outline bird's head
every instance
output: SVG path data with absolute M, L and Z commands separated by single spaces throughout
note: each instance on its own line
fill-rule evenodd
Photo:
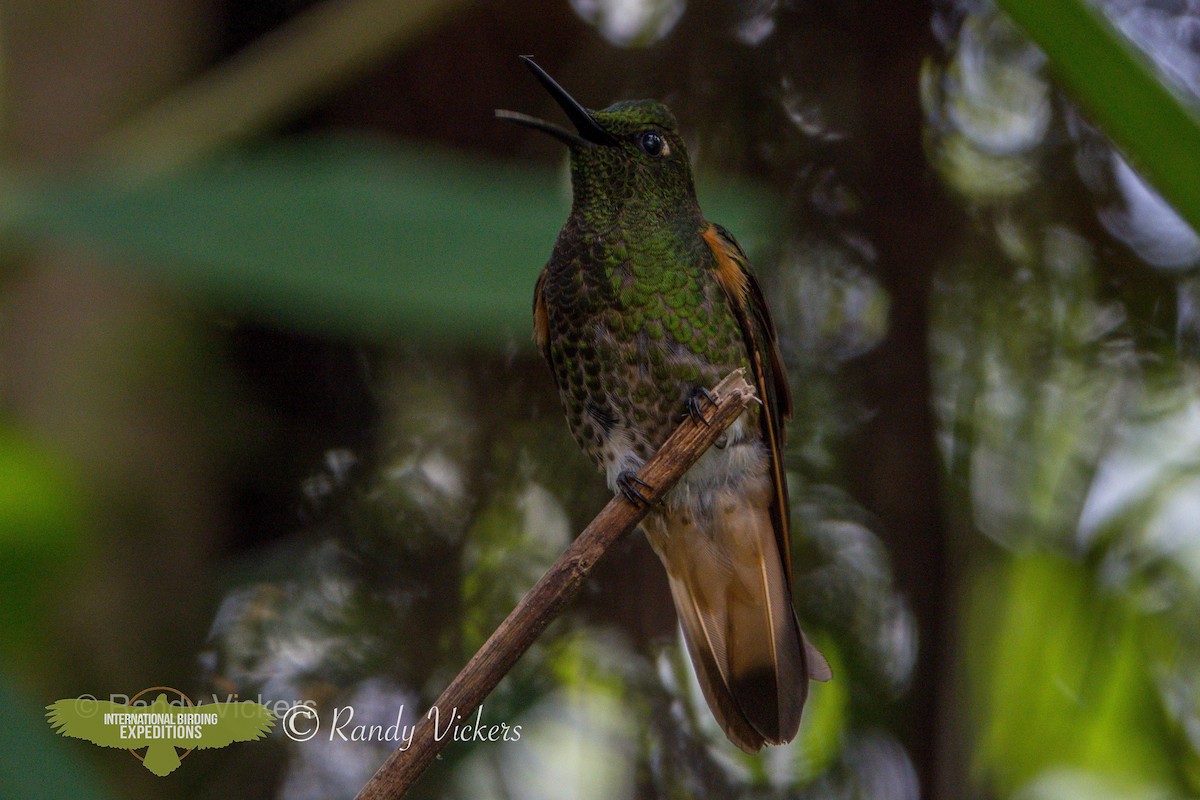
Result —
M 575 132 L 549 122 L 515 112 L 497 111 L 498 116 L 549 134 L 566 144 L 570 150 L 573 189 L 576 207 L 624 212 L 642 210 L 666 217 L 696 209 L 696 201 L 689 159 L 674 116 L 664 104 L 653 100 L 621 101 L 599 111 L 588 110 L 580 104 L 530 58 L 522 56 L 522 60 L 540 81 L 573 123 Z

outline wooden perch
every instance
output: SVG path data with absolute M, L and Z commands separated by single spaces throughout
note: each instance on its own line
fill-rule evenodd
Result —
M 609 502 L 510 613 L 434 703 L 443 719 L 458 715 L 467 719 L 575 594 L 601 557 L 648 514 L 650 507 L 632 503 L 619 494 Z M 659 500 L 738 417 L 755 395 L 752 387 L 745 381 L 742 370 L 734 371 L 711 390 L 713 405 L 702 404 L 707 423 L 687 417 L 645 465 L 637 476 L 649 486 L 641 490 L 651 505 Z M 434 726 L 427 712 L 418 725 L 407 750 L 395 750 L 357 795 L 356 800 L 393 800 L 400 799 L 452 737 L 436 740 Z

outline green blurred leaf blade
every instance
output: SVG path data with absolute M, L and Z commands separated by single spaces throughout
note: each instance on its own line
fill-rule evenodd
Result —
M 278 144 L 254 153 L 228 156 L 159 179 L 130 185 L 114 174 L 34 188 L 13 222 L 20 233 L 87 246 L 138 264 L 144 274 L 231 313 L 259 316 L 318 333 L 388 341 L 403 337 L 419 341 L 497 347 L 530 339 L 532 287 L 569 209 L 565 178 L 554 170 L 507 163 L 435 149 L 359 138 L 327 137 Z M 742 223 L 752 242 L 770 215 L 768 200 L 742 186 L 713 193 L 723 221 Z

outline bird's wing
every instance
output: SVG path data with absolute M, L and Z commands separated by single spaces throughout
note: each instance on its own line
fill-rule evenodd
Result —
M 534 325 L 534 336 L 535 342 L 548 363 L 550 362 L 549 335 L 549 321 L 546 303 L 543 294 L 546 271 L 544 268 L 535 285 L 533 309 Z
M 270 731 L 274 724 L 275 715 L 262 705 L 251 701 L 202 704 L 186 711 L 191 711 L 218 714 L 217 724 L 207 724 L 203 726 L 203 737 L 194 745 L 197 749 L 220 748 L 236 741 L 250 741 L 262 738 Z M 181 746 L 194 746 L 190 743 Z
M 726 295 L 744 338 L 757 392 L 763 406 L 762 436 L 771 454 L 772 474 L 775 492 L 770 509 L 774 530 L 785 570 L 787 585 L 791 586 L 790 532 L 788 496 L 783 461 L 786 421 L 792 415 L 792 400 L 774 326 L 762 291 L 750 270 L 747 256 L 732 235 L 720 225 L 710 224 L 702 235 L 716 259 L 716 279 Z
M 121 738 L 121 726 L 114 724 L 104 724 L 105 714 L 133 712 L 135 709 L 128 705 L 88 698 L 61 700 L 47 706 L 47 719 L 56 732 L 65 736 L 87 740 L 99 746 L 136 749 L 147 746 L 152 740 L 139 738 Z

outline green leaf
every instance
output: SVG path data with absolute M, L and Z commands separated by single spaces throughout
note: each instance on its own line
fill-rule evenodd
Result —
M 1081 0 L 997 0 L 999 4 L 1049 56 L 1052 69 L 1065 88 L 1113 140 L 1134 165 L 1196 230 L 1200 229 L 1200 121 L 1195 112 L 1162 84 L 1145 57 L 1135 51 L 1120 33 Z
M 1013 794 L 1027 783 L 1062 769 L 1075 769 L 1141 785 L 1172 787 L 1177 775 L 1171 762 L 1169 736 L 1151 677 L 1144 646 L 1146 631 L 1141 618 L 1124 596 L 1097 588 L 1095 577 L 1082 565 L 1049 554 L 1011 556 L 999 570 L 978 574 L 971 582 L 966 648 L 972 662 L 968 670 L 981 733 L 976 749 L 976 765 L 999 797 Z
M 85 500 L 80 486 L 67 464 L 9 425 L 0 422 L 0 597 L 0 652 L 11 658 L 19 657 L 43 630 L 46 608 L 57 601 L 62 580 L 86 547 Z
M 317 139 L 274 146 L 259 153 L 225 157 L 164 178 L 131 184 L 115 174 L 33 188 L 9 205 L 10 224 L 25 234 L 84 244 L 137 263 L 145 274 L 229 312 L 264 317 L 320 333 L 384 339 L 403 336 L 431 343 L 450 342 L 492 346 L 530 339 L 532 287 L 569 209 L 565 174 L 438 150 L 356 139 Z M 715 193 L 713 209 L 750 247 L 773 215 L 770 197 L 733 185 Z

